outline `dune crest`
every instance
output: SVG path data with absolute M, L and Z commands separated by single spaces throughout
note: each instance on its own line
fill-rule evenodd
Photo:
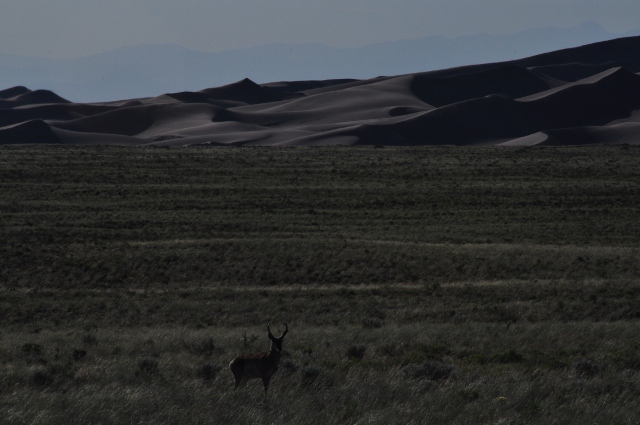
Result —
M 191 92 L 167 93 L 156 97 L 87 104 L 74 103 L 46 90 L 32 90 L 19 86 L 0 91 L 0 144 L 24 143 L 100 144 L 173 146 L 200 145 L 216 146 L 375 145 L 502 145 L 509 146 L 640 143 L 640 37 L 630 37 L 558 51 L 510 62 L 477 65 L 406 75 L 379 77 L 368 80 L 338 80 L 279 82 L 260 84 L 244 79 L 228 85 Z

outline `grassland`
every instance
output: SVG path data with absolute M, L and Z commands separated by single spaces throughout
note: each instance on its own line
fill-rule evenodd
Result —
M 640 419 L 640 149 L 630 146 L 566 148 L 282 148 L 177 149 L 55 146 L 5 147 L 0 147 L 0 419 L 6 424 L 237 423 L 529 423 L 636 424 Z M 281 370 L 274 378 L 267 403 L 257 382 L 234 393 L 226 365 L 237 353 L 267 350 L 266 322 L 290 324 Z

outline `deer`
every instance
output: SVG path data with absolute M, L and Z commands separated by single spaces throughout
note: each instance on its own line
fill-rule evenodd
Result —
M 270 323 L 267 327 L 268 331 L 268 337 L 271 341 L 271 346 L 269 352 L 257 354 L 239 356 L 235 358 L 230 362 L 229 367 L 235 378 L 235 385 L 234 390 L 251 379 L 262 379 L 263 384 L 266 397 L 271 377 L 277 372 L 281 356 L 283 340 L 288 331 L 288 326 L 284 322 L 285 330 L 280 337 L 274 337 L 270 330 Z

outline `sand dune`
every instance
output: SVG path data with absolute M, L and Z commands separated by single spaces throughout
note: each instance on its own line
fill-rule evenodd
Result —
M 507 65 L 479 71 L 442 77 L 431 77 L 427 74 L 416 76 L 412 85 L 414 94 L 420 99 L 434 106 L 439 107 L 454 103 L 495 94 L 514 99 L 547 90 L 552 87 L 545 80 L 531 70 L 515 65 Z
M 51 120 L 64 121 L 72 120 L 81 118 L 116 109 L 118 107 L 103 105 L 75 104 L 58 104 L 30 105 L 26 106 L 0 110 L 0 127 L 6 126 L 35 119 L 39 119 L 47 121 Z
M 27 88 L 23 86 L 17 86 L 15 87 L 9 88 L 4 90 L 0 90 L 0 99 L 7 99 L 20 95 L 30 92 L 31 91 Z
M 177 146 L 188 145 L 233 146 L 252 145 L 275 146 L 347 144 L 352 145 L 382 144 L 391 145 L 504 145 L 509 146 L 640 143 L 640 37 L 632 37 L 558 51 L 510 62 L 469 66 L 429 72 L 361 80 L 296 81 L 261 84 L 245 79 L 229 85 L 192 92 L 166 93 L 156 97 L 90 104 L 73 103 L 47 90 L 31 90 L 21 86 L 0 91 L 0 143 L 54 143 Z
M 49 125 L 42 120 L 29 120 L 0 129 L 0 140 L 2 144 L 26 144 L 30 143 L 51 144 L 63 143 L 63 140 L 58 139 Z
M 12 97 L 5 98 L 0 100 L 0 109 L 8 109 L 27 105 L 44 104 L 67 104 L 71 102 L 63 98 L 48 90 L 39 90 L 33 91 L 26 89 L 28 90 Z M 16 88 L 6 90 L 4 91 L 10 93 L 16 89 Z M 17 90 L 22 89 L 22 87 L 18 87 Z
M 632 122 L 625 123 L 607 126 L 590 126 L 558 129 L 540 132 L 520 138 L 511 140 L 500 144 L 506 146 L 533 146 L 531 145 L 546 146 L 579 145 L 594 144 L 627 144 L 640 145 L 640 123 Z

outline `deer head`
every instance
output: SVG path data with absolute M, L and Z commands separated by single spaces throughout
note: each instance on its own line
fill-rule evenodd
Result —
M 272 343 L 271 347 L 271 351 L 276 351 L 279 353 L 283 352 L 282 351 L 282 346 L 283 340 L 288 331 L 288 327 L 286 323 L 284 323 L 285 329 L 285 330 L 281 336 L 276 338 L 271 332 L 270 329 L 270 324 L 268 324 L 268 336 Z

